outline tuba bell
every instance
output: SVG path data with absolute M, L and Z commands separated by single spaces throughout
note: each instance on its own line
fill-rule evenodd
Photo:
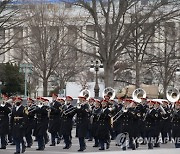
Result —
M 179 100 L 180 96 L 180 94 L 179 90 L 173 87 L 169 88 L 166 92 L 166 96 L 169 101 L 169 102 L 174 103 Z
M 141 101 L 141 98 L 146 98 L 146 94 L 145 90 L 142 89 L 142 88 L 138 88 L 134 90 L 132 94 L 132 97 L 135 102 L 141 103 L 142 99 Z
M 86 97 L 87 101 L 91 96 L 91 94 L 89 90 L 87 89 L 85 89 L 81 91 L 79 95 L 80 96 Z
M 91 94 L 89 90 L 87 89 L 85 89 L 81 91 L 79 95 L 80 96 L 82 96 L 86 98 L 87 101 L 91 96 Z M 79 99 L 77 102 L 77 106 L 81 105 L 80 104 Z
M 109 96 L 111 98 L 109 99 L 114 99 L 115 97 L 115 90 L 113 88 L 109 87 L 108 87 L 103 90 L 103 94 L 102 95 L 104 99 L 105 96 Z

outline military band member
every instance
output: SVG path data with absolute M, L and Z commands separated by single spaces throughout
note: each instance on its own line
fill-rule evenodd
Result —
M 7 100 L 3 100 L 0 104 L 0 133 L 1 145 L 0 149 L 6 149 L 7 142 L 6 139 L 7 135 L 9 131 L 9 116 L 8 116 L 11 111 L 11 110 L 7 102 L 5 101 Z
M 79 140 L 80 149 L 77 151 L 84 151 L 86 149 L 86 145 L 85 140 L 88 130 L 88 126 L 90 122 L 89 115 L 89 105 L 86 100 L 86 97 L 82 96 L 77 97 L 79 98 L 79 103 L 77 107 L 76 114 L 77 112 L 76 117 L 76 134 Z
M 154 104 L 157 102 L 152 101 L 148 101 L 148 108 L 146 108 L 146 112 L 144 117 L 145 125 L 145 132 L 148 144 L 148 149 L 153 149 L 153 140 L 155 136 L 156 127 L 155 124 L 155 119 L 157 116 L 156 117 L 157 113 L 155 109 L 154 108 Z
M 163 107 L 165 111 L 165 115 L 164 113 L 162 117 L 163 120 L 161 132 L 162 138 L 162 142 L 163 140 L 162 144 L 165 144 L 169 141 L 171 141 L 172 134 L 171 129 L 172 129 L 171 114 L 171 109 L 169 105 L 169 102 L 167 101 L 162 101 L 162 107 Z
M 89 121 L 92 115 L 92 112 L 95 106 L 95 99 L 91 97 L 92 98 L 88 98 L 90 99 L 88 100 L 90 112 L 89 113 Z M 93 140 L 92 131 L 92 123 L 90 122 L 88 127 L 88 131 L 87 135 L 88 141 L 92 141 Z
M 45 104 L 43 103 L 42 98 L 38 100 L 38 104 L 36 108 L 30 112 L 29 111 L 30 116 L 31 114 L 36 116 L 36 122 L 33 135 L 37 137 L 36 138 L 38 143 L 38 148 L 35 150 L 44 150 L 45 148 L 45 139 L 44 137 L 47 132 L 48 126 L 48 107 L 47 105 L 43 105 Z
M 174 111 L 173 109 L 172 118 L 172 135 L 174 139 L 175 144 L 175 148 L 180 148 L 180 100 L 176 102 L 175 101 Z
M 139 103 L 138 102 L 137 107 L 140 112 L 139 123 L 139 128 L 142 128 L 140 129 L 139 129 L 139 133 L 143 140 L 144 141 L 140 144 L 142 145 L 146 145 L 147 143 L 145 136 L 145 124 L 144 115 L 145 117 L 147 106 L 148 108 L 147 102 L 147 98 L 141 98 L 141 103 Z
M 155 119 L 154 117 L 155 123 L 154 138 L 154 147 L 160 147 L 160 138 L 159 140 L 160 131 L 162 128 L 162 123 L 163 121 L 162 116 L 164 113 L 163 114 L 160 108 L 161 103 L 157 101 L 155 101 L 154 108 L 156 113 L 155 114 Z
M 60 137 L 58 135 L 58 134 L 60 122 L 60 109 L 58 109 L 62 106 L 61 105 L 57 100 L 58 95 L 54 93 L 53 95 L 52 93 L 52 97 L 53 101 L 50 104 L 49 122 L 49 126 L 48 130 L 51 134 L 51 142 L 50 146 L 55 146 L 56 144 L 55 139 Z
M 64 140 L 65 146 L 64 145 L 63 149 L 68 149 L 72 146 L 72 142 L 71 139 L 72 141 L 71 133 L 73 126 L 73 117 L 75 113 L 75 109 L 74 106 L 70 103 L 72 103 L 73 99 L 71 96 L 66 96 L 66 101 L 65 99 L 66 105 L 64 105 L 62 106 L 61 119 L 61 126 L 60 130 Z
M 106 149 L 109 149 L 110 143 L 110 137 L 111 121 L 111 116 L 110 112 L 111 112 L 108 108 L 108 101 L 104 100 L 101 103 L 102 107 L 101 111 L 97 120 L 98 122 L 97 134 L 99 141 L 100 145 L 100 149 L 98 150 L 105 150 L 105 142 L 106 144 Z
M 131 134 L 129 136 L 130 140 L 129 143 L 129 147 L 133 149 L 131 150 L 134 150 L 139 147 L 139 142 L 138 144 L 137 138 L 140 137 L 140 133 L 139 129 L 142 129 L 139 126 L 139 121 L 141 117 L 141 111 L 139 107 L 138 109 L 138 105 L 139 103 L 132 100 L 131 102 L 130 109 L 129 107 L 128 112 L 130 112 L 130 117 L 129 121 L 130 120 L 133 127 L 130 127 Z
M 62 121 L 62 114 L 64 110 L 66 107 L 65 100 L 62 98 L 57 98 L 57 103 L 58 101 L 61 105 L 59 109 L 60 111 L 60 118 L 59 116 L 60 123 L 58 132 L 59 140 L 57 140 L 57 144 L 59 144 L 62 138 L 62 133 L 61 129 Z
M 22 104 L 22 98 L 18 97 L 16 97 L 15 100 L 15 106 L 12 110 L 11 120 L 9 121 L 11 121 L 12 133 L 13 137 L 16 147 L 16 152 L 13 154 L 19 154 L 20 152 L 24 153 L 26 148 L 25 145 L 23 138 L 25 135 L 25 126 L 27 118 L 27 113 L 24 106 Z M 22 152 L 20 146 L 22 143 Z
M 33 142 L 32 136 L 32 132 L 34 128 L 35 122 L 34 115 L 32 115 L 28 114 L 27 117 L 26 129 L 25 136 L 27 144 L 27 147 L 30 148 L 32 146 Z M 27 98 L 27 108 L 28 112 L 34 109 L 36 106 L 34 103 L 34 100 L 30 98 Z
M 116 119 L 113 124 L 113 127 L 115 132 L 115 136 L 118 136 L 116 135 L 120 134 L 120 129 L 121 123 L 119 118 L 118 117 L 119 114 L 117 113 L 120 113 L 122 109 L 123 105 L 123 99 L 120 97 L 118 97 L 118 101 L 116 106 L 115 104 L 115 107 L 113 111 L 112 112 L 113 117 L 114 115 L 114 120 L 116 117 Z
M 99 147 L 99 139 L 97 133 L 97 131 L 99 123 L 99 118 L 101 111 L 101 101 L 99 100 L 95 100 L 95 106 L 92 111 L 91 121 L 92 125 L 92 135 L 94 138 L 95 143 L 94 143 L 93 147 Z
M 2 94 L 2 99 L 5 103 L 6 101 L 6 104 L 10 109 L 12 112 L 13 104 L 13 98 L 8 96 L 7 94 Z M 12 131 L 10 125 L 9 126 L 7 138 L 9 140 L 7 142 L 11 144 L 9 145 L 15 145 L 14 141 L 13 143 Z M 9 115 L 9 119 L 10 121 L 11 113 L 13 112 L 9 113 L 9 114 L 8 117 Z

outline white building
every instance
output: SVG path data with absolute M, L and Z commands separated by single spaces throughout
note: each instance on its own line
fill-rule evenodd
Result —
M 84 50 L 88 50 L 90 52 L 96 52 L 97 48 L 91 45 L 86 43 L 87 42 L 78 37 L 77 32 L 73 28 L 81 27 L 82 32 L 83 32 L 89 36 L 95 37 L 94 28 L 92 24 L 92 19 L 89 18 L 89 14 L 82 9 L 81 7 L 72 5 L 71 4 L 56 0 L 45 0 L 45 2 L 47 2 L 46 8 L 49 14 L 50 13 L 56 12 L 56 15 L 62 15 L 62 13 L 65 18 L 66 16 L 66 21 L 70 25 L 68 29 L 66 29 L 68 32 L 68 39 L 74 39 L 80 40 L 80 43 L 78 43 Z M 0 62 L 17 62 L 17 59 L 19 59 L 19 62 L 23 62 L 25 56 L 15 47 L 20 46 L 28 40 L 27 36 L 30 32 L 26 23 L 24 23 L 19 26 L 18 25 L 14 27 L 11 29 L 0 29 L 0 42 L 2 43 L 8 41 L 12 36 L 12 40 L 5 47 L 9 47 L 15 43 L 12 42 L 15 42 L 20 38 L 26 37 L 25 38 L 27 38 L 22 40 L 17 42 L 14 48 L 13 46 L 9 51 L 4 54 L 0 55 Z M 174 29 L 178 29 L 180 27 L 179 22 L 174 22 L 176 21 L 170 19 L 168 23 L 161 23 L 159 27 L 154 27 L 160 29 L 157 31 L 156 29 L 156 32 L 152 38 L 151 43 L 147 45 L 150 51 L 151 49 L 152 55 L 156 54 L 154 48 L 161 48 L 163 51 L 164 45 L 164 35 L 168 33 L 166 33 L 166 31 L 170 31 L 170 29 L 165 29 L 167 28 L 166 24 L 172 25 L 172 30 L 171 28 L 172 33 L 173 33 L 173 31 L 179 36 L 179 34 L 180 28 L 176 33 Z M 13 0 L 14 4 L 10 5 L 8 9 L 13 9 L 14 7 L 18 7 L 23 8 L 28 6 L 28 7 L 33 9 L 36 7 L 38 7 L 38 3 L 34 3 L 37 5 L 23 3 L 27 1 L 19 0 L 20 1 Z M 147 7 L 153 2 L 150 0 L 141 0 L 136 7 L 141 6 Z M 38 95 L 42 95 L 42 82 L 40 79 L 39 82 L 37 86 Z M 174 34 L 170 34 L 169 34 L 168 38 L 171 38 L 170 37 L 174 39 Z M 130 18 L 127 17 L 125 20 L 128 24 Z M 130 76 L 133 76 L 134 72 L 135 71 L 130 71 Z M 52 88 L 51 83 L 48 88 L 52 90 Z M 134 11 L 135 7 L 128 11 Z M 148 76 L 153 75 L 148 73 L 147 78 L 148 81 Z M 176 48 L 179 48 L 179 42 L 177 46 Z M 104 1 L 104 6 L 106 3 L 106 1 Z M 176 52 L 179 54 L 180 56 L 180 52 Z M 152 82 L 156 83 L 156 80 Z M 165 0 L 160 1 L 165 2 Z M 87 21 L 86 23 L 83 21 Z M 35 2 L 36 0 L 32 1 Z M 20 3 L 15 3 L 18 2 Z M 153 16 L 152 19 L 153 21 Z M 103 25 L 103 20 L 102 23 Z M 160 34 L 163 33 L 162 35 Z

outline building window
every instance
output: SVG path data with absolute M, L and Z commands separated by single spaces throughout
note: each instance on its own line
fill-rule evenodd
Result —
M 148 5 L 148 1 L 150 0 L 141 0 L 141 5 Z
M 65 8 L 72 8 L 73 4 L 69 2 L 65 2 Z

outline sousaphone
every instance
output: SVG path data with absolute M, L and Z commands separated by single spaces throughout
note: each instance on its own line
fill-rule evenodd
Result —
M 142 89 L 142 88 L 138 88 L 134 90 L 132 94 L 132 97 L 135 102 L 141 103 L 142 99 L 140 98 L 146 98 L 146 94 L 145 90 Z
M 169 88 L 168 88 L 166 92 L 166 98 L 170 101 L 168 102 L 174 103 L 179 100 L 180 96 L 180 94 L 179 90 L 173 87 Z
M 109 99 L 114 99 L 115 97 L 115 91 L 112 87 L 108 87 L 104 89 L 102 94 L 103 100 L 105 96 L 109 96 L 111 98 Z

